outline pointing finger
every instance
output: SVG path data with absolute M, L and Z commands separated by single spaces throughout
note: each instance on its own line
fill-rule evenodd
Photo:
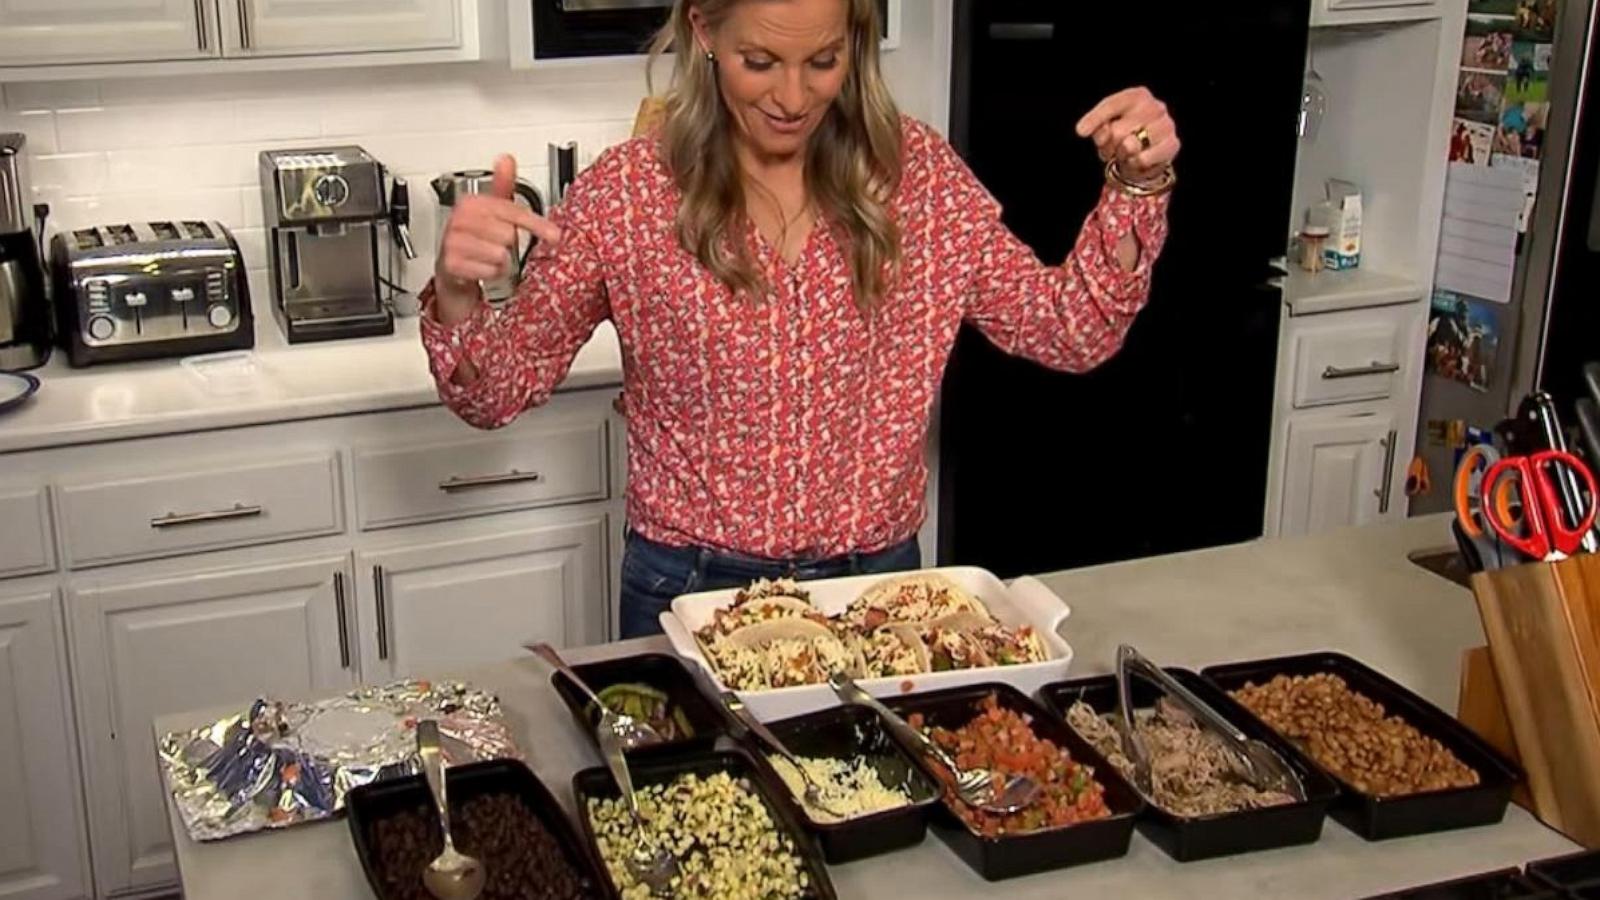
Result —
M 532 234 L 543 243 L 551 245 L 559 245 L 562 239 L 562 232 L 559 227 L 547 219 L 532 212 L 524 207 L 516 205 L 509 220 L 517 227 Z
M 1136 103 L 1140 93 L 1138 89 L 1125 89 L 1105 98 L 1079 120 L 1075 130 L 1079 137 L 1088 137 L 1096 133 L 1101 127 L 1122 115 Z

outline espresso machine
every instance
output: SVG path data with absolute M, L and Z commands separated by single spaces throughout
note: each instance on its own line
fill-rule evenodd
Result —
M 52 323 L 41 256 L 40 240 L 31 203 L 25 151 L 25 135 L 17 133 L 0 133 L 0 370 L 24 370 L 42 365 L 51 355 Z
M 389 219 L 384 193 L 384 170 L 379 162 L 358 146 L 311 149 L 262 151 L 258 159 L 265 223 L 269 232 L 269 275 L 275 315 L 290 344 L 394 333 L 393 313 L 385 299 L 379 273 L 379 235 Z

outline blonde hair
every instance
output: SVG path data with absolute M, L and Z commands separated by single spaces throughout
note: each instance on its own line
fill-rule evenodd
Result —
M 864 313 L 873 309 L 888 295 L 900 259 L 900 232 L 889 211 L 889 202 L 901 178 L 901 118 L 881 72 L 879 60 L 879 18 L 876 0 L 848 0 L 849 70 L 843 88 L 814 134 L 807 152 L 805 175 L 808 195 L 838 236 L 848 258 L 856 304 Z M 715 63 L 699 51 L 689 13 L 698 6 L 711 28 L 720 24 L 740 0 L 677 0 L 669 22 L 653 40 L 650 67 L 665 52 L 676 51 L 672 85 L 666 99 L 667 111 L 660 135 L 663 158 L 683 197 L 676 224 L 679 243 L 731 290 L 764 295 L 767 286 L 744 237 L 750 224 L 745 207 L 745 187 L 733 150 L 730 114 L 721 98 Z

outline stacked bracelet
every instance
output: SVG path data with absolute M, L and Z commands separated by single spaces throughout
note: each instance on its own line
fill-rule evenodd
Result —
M 1142 198 L 1156 197 L 1170 192 L 1177 182 L 1176 173 L 1170 165 L 1165 168 L 1154 182 L 1135 182 L 1128 179 L 1121 173 L 1116 160 L 1106 163 L 1105 176 L 1107 183 L 1133 197 Z

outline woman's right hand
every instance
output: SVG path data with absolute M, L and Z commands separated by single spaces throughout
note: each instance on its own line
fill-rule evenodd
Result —
M 491 192 L 487 194 L 470 194 L 459 197 L 450 214 L 441 242 L 435 270 L 436 318 L 447 326 L 469 317 L 480 298 L 479 282 L 505 276 L 518 247 L 520 232 L 526 231 L 550 246 L 559 246 L 562 231 L 553 223 L 513 200 L 517 165 L 512 155 L 501 155 L 495 160 Z

